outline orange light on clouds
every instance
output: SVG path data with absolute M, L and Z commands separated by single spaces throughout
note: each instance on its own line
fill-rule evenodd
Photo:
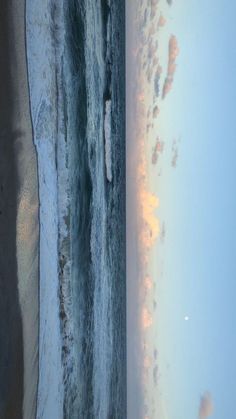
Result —
M 153 321 L 153 320 L 152 316 L 150 312 L 147 308 L 148 307 L 144 307 L 142 308 L 141 317 L 141 325 L 142 329 L 146 329 L 148 328 L 152 325 Z
M 131 62 L 130 68 L 134 69 L 130 82 L 133 88 L 130 103 L 131 108 L 129 118 L 131 137 L 130 143 L 134 146 L 131 157 L 135 163 L 132 173 L 132 183 L 134 180 L 135 203 L 132 202 L 132 212 L 137 218 L 137 231 L 138 275 L 133 279 L 137 282 L 138 292 L 138 309 L 135 314 L 140 334 L 138 345 L 141 355 L 138 366 L 141 367 L 141 372 L 144 400 L 148 408 L 143 409 L 142 419 L 149 419 L 149 402 L 147 389 L 151 381 L 157 383 L 159 375 L 157 364 L 157 350 L 155 349 L 153 357 L 153 348 L 150 344 L 150 339 L 154 334 L 153 325 L 156 314 L 157 298 L 155 293 L 158 288 L 149 274 L 152 268 L 152 250 L 159 236 L 162 242 L 165 237 L 165 225 L 160 223 L 158 212 L 161 203 L 158 197 L 151 188 L 150 175 L 153 176 L 153 164 L 156 165 L 159 156 L 158 165 L 162 163 L 162 156 L 164 148 L 164 143 L 156 134 L 161 134 L 158 130 L 161 118 L 163 100 L 172 87 L 176 68 L 176 58 L 179 53 L 178 43 L 175 35 L 168 35 L 168 28 L 161 30 L 168 23 L 163 14 L 162 6 L 158 0 L 141 1 L 137 3 L 136 16 L 132 48 L 128 58 Z M 167 57 L 163 57 L 161 41 L 165 37 L 165 46 L 168 50 Z M 157 177 L 161 175 L 162 168 L 158 166 Z
M 165 81 L 163 88 L 162 95 L 163 100 L 166 96 L 168 92 L 169 93 L 172 87 L 173 82 L 176 69 L 176 59 L 179 53 L 179 49 L 178 44 L 176 37 L 172 35 L 169 40 L 169 52 L 168 63 L 167 74 L 165 80 Z
M 160 27 L 164 27 L 166 23 L 166 20 L 162 14 L 159 18 L 158 23 L 158 29 Z
M 145 340 L 145 336 L 153 325 L 152 309 L 149 306 L 147 296 L 150 295 L 153 289 L 153 281 L 149 275 L 147 275 L 149 256 L 151 250 L 155 244 L 161 230 L 160 222 L 157 213 L 160 204 L 159 199 L 150 189 L 149 182 L 148 148 L 149 137 L 152 133 L 154 122 L 159 113 L 159 107 L 153 101 L 152 82 L 157 71 L 160 76 L 162 70 L 156 54 L 156 44 L 154 38 L 147 43 L 144 36 L 139 47 L 139 52 L 136 57 L 137 69 L 135 85 L 137 86 L 135 92 L 133 109 L 135 110 L 134 119 L 136 122 L 133 134 L 137 151 L 137 161 L 135 175 L 136 196 L 138 224 L 138 244 L 140 260 L 142 267 L 139 274 L 139 281 L 140 287 L 139 292 L 140 298 L 139 302 L 140 306 L 139 316 L 138 320 L 143 337 L 143 345 Z M 142 360 L 143 382 L 147 378 L 147 374 L 151 366 L 151 359 L 147 352 L 147 348 L 142 350 L 145 355 Z M 150 36 L 155 36 L 154 28 L 157 28 L 158 17 L 156 21 L 153 18 L 152 25 L 148 31 Z M 147 61 L 145 57 L 149 57 L 147 68 L 142 64 Z
M 153 282 L 151 278 L 149 277 L 151 276 L 146 276 L 144 280 L 144 285 L 147 290 L 151 290 L 153 287 Z
M 147 370 L 148 369 L 151 367 L 151 358 L 149 356 L 145 356 L 144 361 L 144 366 Z

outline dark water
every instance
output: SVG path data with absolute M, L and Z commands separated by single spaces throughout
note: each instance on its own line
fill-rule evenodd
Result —
M 67 91 L 65 95 L 67 106 L 67 136 L 69 144 L 69 166 L 71 173 L 71 181 L 70 188 L 72 197 L 69 220 L 71 257 L 71 278 L 67 288 L 68 294 L 61 295 L 61 315 L 64 338 L 63 349 L 64 379 L 65 386 L 64 417 L 69 419 L 78 418 L 114 419 L 126 418 L 126 303 L 125 252 L 125 41 L 124 36 L 125 30 L 124 1 L 111 2 L 111 6 L 105 1 L 74 1 L 69 2 L 67 10 L 67 59 L 70 75 L 67 79 Z M 105 154 L 106 144 L 104 130 L 105 105 L 107 100 L 111 100 L 111 149 L 108 159 L 111 163 L 111 181 L 108 180 Z

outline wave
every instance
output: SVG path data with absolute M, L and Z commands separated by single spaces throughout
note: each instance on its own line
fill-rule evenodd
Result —
M 104 122 L 105 142 L 105 151 L 106 171 L 107 178 L 111 183 L 112 179 L 112 169 L 111 148 L 111 100 L 107 100 L 105 104 L 105 118 Z
M 99 6 L 91 1 L 53 2 L 44 0 L 39 4 L 34 0 L 27 3 L 27 20 L 30 91 L 34 136 L 38 157 L 40 209 L 40 342 L 39 353 L 40 359 L 37 419 L 52 417 L 70 419 L 84 418 L 105 419 L 109 417 L 120 419 L 126 416 L 125 384 L 126 380 L 125 357 L 125 168 L 124 105 L 124 65 L 118 48 L 120 23 L 115 21 L 124 17 L 116 7 L 105 1 Z M 120 48 L 124 56 L 124 43 Z

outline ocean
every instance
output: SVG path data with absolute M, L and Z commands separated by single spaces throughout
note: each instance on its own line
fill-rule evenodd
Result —
M 73 380 L 74 392 L 69 384 L 65 389 L 68 395 L 65 399 L 65 411 L 68 418 L 78 417 L 89 418 L 124 418 L 126 406 L 125 390 L 126 374 L 125 327 L 126 322 L 125 309 L 125 171 L 124 90 L 124 43 L 122 31 L 124 4 L 109 6 L 105 1 L 101 4 L 92 1 L 76 3 L 68 11 L 68 38 L 67 38 L 72 78 L 71 83 L 71 96 L 76 90 L 77 94 L 70 106 L 71 137 L 73 138 L 71 154 L 72 160 L 70 164 L 73 194 L 71 225 L 72 243 L 72 281 L 71 288 L 73 315 L 75 326 L 75 347 L 79 357 L 75 361 L 77 373 Z M 65 372 L 70 382 L 70 370 Z M 63 355 L 67 358 L 67 344 Z M 74 122 L 74 114 L 78 116 Z M 81 381 L 75 378 L 82 377 Z
M 27 0 L 26 15 L 28 64 L 31 107 L 34 137 L 38 159 L 40 214 L 40 292 L 39 373 L 37 419 L 52 417 L 74 419 L 121 419 L 126 418 L 126 271 L 125 248 L 125 19 L 125 2 L 72 0 L 63 2 L 43 0 L 39 7 L 36 0 Z

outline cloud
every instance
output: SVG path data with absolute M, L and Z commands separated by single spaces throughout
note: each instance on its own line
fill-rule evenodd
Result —
M 169 42 L 169 60 L 175 60 L 179 53 L 179 49 L 177 39 L 174 35 L 171 35 Z
M 172 144 L 172 147 L 171 152 L 172 150 L 171 166 L 174 168 L 176 168 L 178 158 L 179 154 L 178 147 L 180 140 L 180 139 L 177 140 L 175 139 Z
M 156 365 L 153 370 L 153 381 L 155 386 L 157 386 L 158 382 L 158 366 Z
M 162 92 L 162 98 L 164 99 L 166 96 L 170 91 L 172 87 L 173 82 L 173 78 L 168 78 L 168 76 L 165 80 Z
M 151 38 L 154 34 L 155 36 L 156 31 L 156 27 L 154 23 L 153 23 L 150 28 L 149 30 L 148 37 Z
M 154 56 L 153 60 L 153 64 L 155 67 L 158 63 L 158 57 L 156 56 Z
M 153 118 L 156 118 L 158 115 L 160 111 L 159 110 L 158 106 L 156 106 L 158 105 L 154 106 L 153 111 Z
M 146 290 L 151 290 L 153 287 L 153 282 L 151 278 L 149 277 L 151 276 L 146 276 L 144 279 L 144 286 Z
M 151 11 L 150 18 L 153 19 L 154 19 L 155 15 L 156 17 L 157 6 L 159 2 L 159 0 L 151 0 Z
M 169 62 L 168 69 L 168 75 L 169 77 L 173 77 L 174 73 L 175 75 L 176 68 L 176 64 L 174 60 L 172 60 Z
M 150 368 L 151 366 L 151 360 L 149 356 L 145 356 L 144 359 L 143 363 L 144 367 L 146 370 Z
M 155 165 L 156 165 L 158 161 L 159 155 L 163 153 L 164 147 L 164 142 L 159 139 L 159 137 L 157 137 L 155 146 L 153 147 L 152 156 L 152 164 Z M 154 115 L 153 116 L 154 118 Z
M 149 83 L 150 83 L 153 75 L 154 69 L 152 65 L 150 65 L 152 64 L 148 65 L 146 73 L 146 76 Z
M 210 417 L 213 413 L 214 408 L 213 407 L 213 403 L 211 395 L 209 392 L 205 392 L 202 396 L 200 400 L 199 413 L 199 419 L 204 419 Z
M 169 47 L 168 64 L 167 73 L 163 87 L 162 94 L 162 98 L 164 99 L 169 91 L 171 90 L 174 78 L 174 76 L 176 69 L 176 59 L 179 53 L 179 50 L 178 43 L 176 38 L 173 34 L 170 38 L 169 43 Z
M 161 27 L 165 26 L 166 22 L 166 20 L 163 15 L 160 15 L 158 22 L 158 28 Z
M 156 50 L 155 46 L 152 41 L 150 41 L 148 45 L 148 49 L 147 54 L 149 60 L 153 59 L 155 55 L 156 51 Z
M 159 81 L 160 83 L 160 75 L 157 71 L 154 78 L 154 89 L 156 97 L 158 97 L 160 92 Z
M 149 328 L 152 325 L 153 321 L 152 316 L 149 310 L 145 307 L 143 307 L 141 315 L 141 320 L 142 328 L 145 329 Z
M 171 162 L 171 166 L 174 168 L 176 168 L 178 156 L 178 150 L 176 147 L 173 151 L 172 159 Z
M 155 210 L 159 205 L 159 200 L 155 195 L 144 189 L 141 189 L 139 193 L 139 201 L 141 205 L 141 217 L 143 224 L 143 228 L 141 229 L 140 236 L 141 242 L 143 245 L 143 249 L 149 250 L 152 247 L 160 233 L 160 223 L 158 219 L 155 214 Z
M 164 221 L 161 228 L 161 232 L 160 237 L 162 243 L 164 243 L 166 235 L 166 229 Z

